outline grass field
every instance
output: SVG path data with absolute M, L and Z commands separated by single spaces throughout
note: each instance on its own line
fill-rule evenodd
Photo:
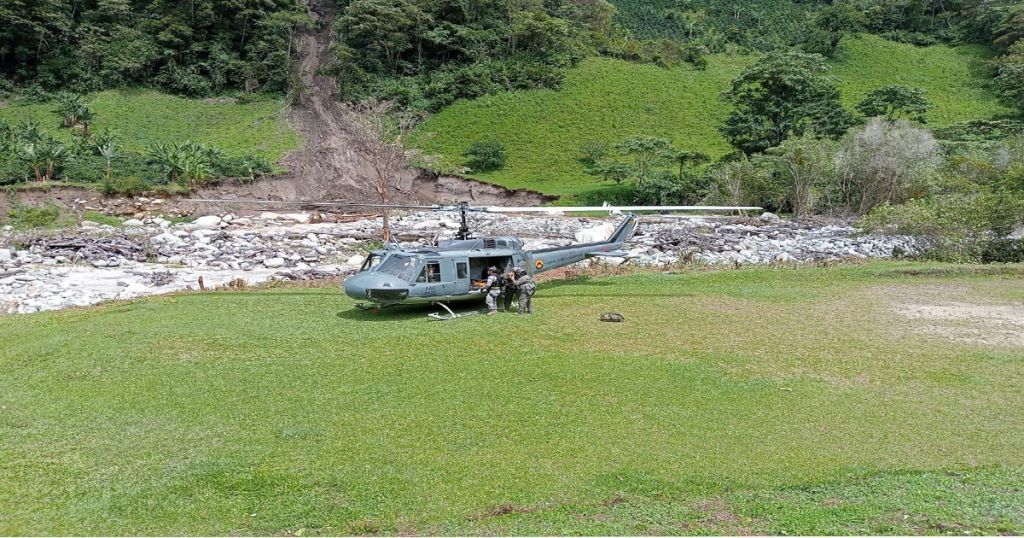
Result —
M 765 269 L 553 281 L 540 286 L 536 316 L 469 317 L 448 323 L 427 321 L 423 309 L 377 314 L 355 311 L 335 287 L 177 295 L 66 312 L 0 319 L 0 534 L 115 534 L 584 533 L 590 534 L 705 533 L 1024 533 L 1024 344 L 987 317 L 928 319 L 901 314 L 941 303 L 991 313 L 1024 309 L 1024 267 L 984 268 L 889 263 L 830 269 Z M 626 324 L 599 323 L 600 312 L 622 311 Z
M 732 150 L 717 130 L 729 112 L 718 96 L 753 58 L 749 56 L 711 56 L 708 70 L 664 69 L 609 59 L 590 59 L 570 72 L 561 91 L 524 91 L 459 102 L 430 118 L 417 132 L 413 142 L 428 153 L 441 156 L 441 166 L 454 167 L 465 162 L 461 154 L 470 143 L 485 138 L 505 143 L 509 159 L 504 169 L 471 176 L 509 187 L 525 187 L 556 195 L 578 195 L 604 188 L 593 177 L 587 176 L 578 160 L 580 147 L 589 140 L 613 143 L 636 133 L 670 138 L 679 146 L 718 157 Z M 948 46 L 916 47 L 868 35 L 844 41 L 833 63 L 834 72 L 842 81 L 843 101 L 851 108 L 872 88 L 895 83 L 923 87 L 937 106 L 928 116 L 932 125 L 944 125 L 962 120 L 989 117 L 1006 111 L 984 87 L 988 79 L 983 62 L 991 53 L 981 46 Z
M 189 140 L 214 145 L 231 155 L 257 154 L 275 162 L 302 143 L 300 139 L 284 122 L 284 105 L 280 100 L 268 99 L 242 104 L 226 100 L 204 100 L 188 99 L 145 90 L 131 91 L 106 91 L 88 96 L 87 101 L 97 118 L 92 130 L 108 128 L 118 131 L 122 144 L 129 149 L 143 152 L 153 143 Z M 0 117 L 14 123 L 31 119 L 39 122 L 43 128 L 58 136 L 72 136 L 69 130 L 59 128 L 59 117 L 53 113 L 54 104 L 19 105 L 0 103 Z

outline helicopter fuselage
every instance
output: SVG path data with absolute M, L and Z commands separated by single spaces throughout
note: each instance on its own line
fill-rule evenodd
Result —
M 502 237 L 441 241 L 437 247 L 414 249 L 393 248 L 371 252 L 358 273 L 345 280 L 343 287 L 349 297 L 381 306 L 421 303 L 441 303 L 485 298 L 486 291 L 483 287 L 489 267 L 496 267 L 502 274 L 517 268 L 533 274 L 565 266 L 595 256 L 616 255 L 635 227 L 635 216 L 629 215 L 619 226 L 607 241 L 528 251 L 524 250 L 522 240 L 512 237 Z

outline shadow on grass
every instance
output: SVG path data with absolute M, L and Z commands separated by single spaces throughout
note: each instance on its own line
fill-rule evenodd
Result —
M 435 313 L 447 316 L 447 312 L 440 305 L 416 304 L 414 305 L 400 305 L 374 310 L 362 310 L 355 307 L 340 311 L 336 314 L 337 318 L 367 322 L 392 322 L 416 319 L 429 320 L 428 314 Z M 475 311 L 483 313 L 479 305 L 472 303 L 468 303 L 461 305 L 448 305 L 456 314 L 463 314 Z

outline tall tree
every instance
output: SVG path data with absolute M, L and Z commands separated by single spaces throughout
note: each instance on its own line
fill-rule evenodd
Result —
M 926 113 L 935 106 L 925 95 L 925 91 L 920 88 L 897 85 L 886 85 L 870 91 L 862 101 L 855 107 L 868 118 L 880 116 L 891 122 L 900 119 L 908 119 L 922 123 L 927 123 Z
M 828 69 L 821 56 L 797 52 L 769 53 L 744 71 L 733 83 L 723 96 L 734 108 L 721 130 L 733 146 L 748 154 L 756 153 L 778 145 L 788 138 L 801 135 L 810 130 L 825 136 L 840 136 L 852 123 L 852 116 L 841 106 L 836 78 L 828 75 Z
M 368 101 L 361 104 L 345 108 L 353 129 L 352 149 L 368 163 L 374 174 L 364 178 L 377 195 L 381 205 L 388 205 L 391 201 L 392 191 L 397 188 L 398 175 L 418 153 L 405 147 L 405 141 L 408 134 L 415 125 L 417 118 L 411 116 L 399 114 L 393 103 L 384 101 Z M 382 234 L 385 241 L 391 240 L 391 232 L 388 208 L 382 208 Z

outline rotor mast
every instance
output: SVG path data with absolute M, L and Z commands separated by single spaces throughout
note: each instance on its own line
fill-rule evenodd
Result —
M 467 213 L 469 209 L 469 205 L 467 201 L 463 201 L 458 203 L 458 209 L 460 213 L 461 220 L 460 227 L 456 235 L 456 239 L 461 240 L 466 240 L 470 238 L 470 232 L 467 221 Z

